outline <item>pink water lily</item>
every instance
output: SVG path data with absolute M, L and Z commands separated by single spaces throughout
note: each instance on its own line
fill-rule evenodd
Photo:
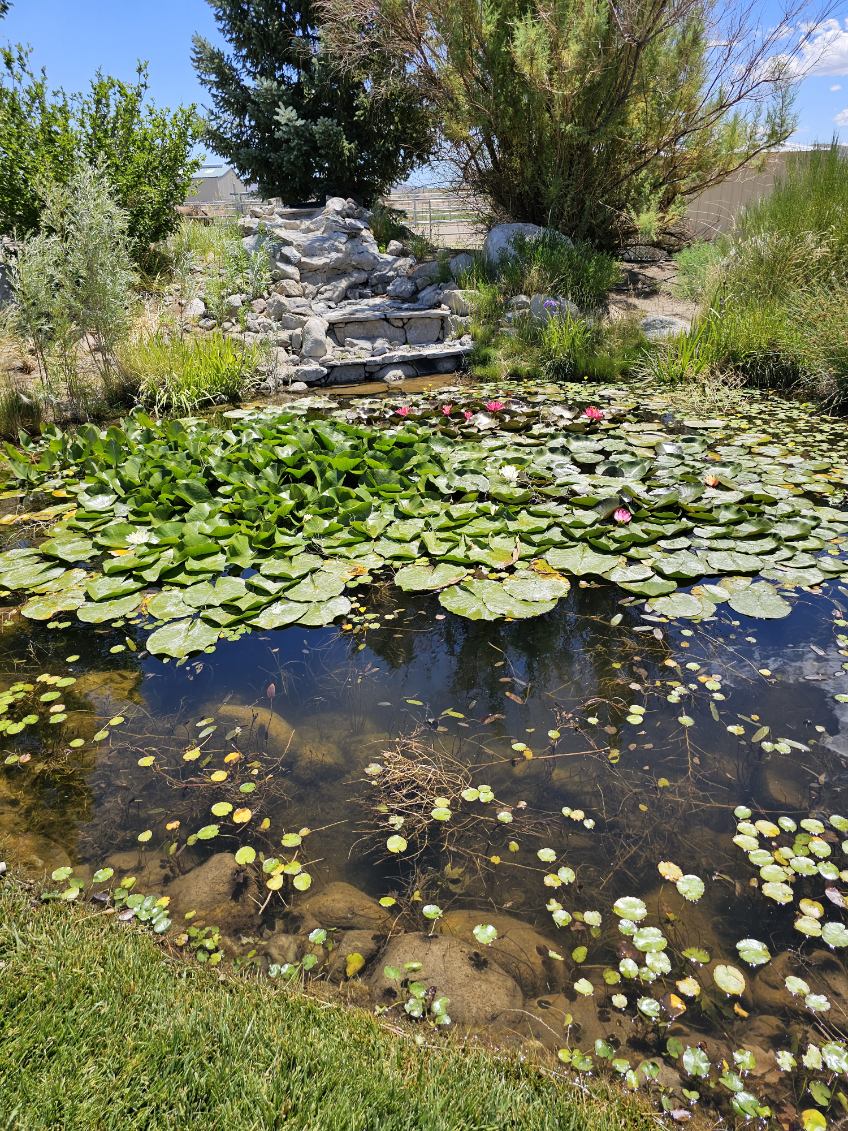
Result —
M 463 415 L 466 421 L 470 420 L 472 418 L 473 414 L 471 411 L 467 410 L 463 410 Z
M 503 410 L 505 407 L 505 403 L 498 400 L 493 400 L 491 401 L 484 402 L 484 406 L 488 412 L 497 412 Z
M 441 407 L 441 413 L 445 416 L 450 416 L 453 410 L 453 404 L 443 404 Z
M 401 406 L 395 410 L 396 414 L 401 416 L 405 418 L 409 415 L 411 410 L 409 406 Z
M 631 522 L 632 518 L 631 512 L 626 507 L 619 507 L 613 512 L 613 517 L 616 522 L 620 524 L 627 524 Z
M 597 422 L 604 419 L 604 412 L 596 406 L 589 406 L 583 411 L 582 416 L 588 420 L 593 422 Z

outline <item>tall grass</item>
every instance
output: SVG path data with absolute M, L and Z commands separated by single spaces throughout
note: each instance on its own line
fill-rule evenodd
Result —
M 464 287 L 479 288 L 485 284 L 494 284 L 505 298 L 522 295 L 544 294 L 568 299 L 584 309 L 597 310 L 620 277 L 620 271 L 614 259 L 585 242 L 572 243 L 557 233 L 545 231 L 538 236 L 529 239 L 523 235 L 516 236 L 512 243 L 512 254 L 502 256 L 498 263 L 492 265 L 481 254 L 475 255 L 473 265 L 459 280 Z
M 848 155 L 836 145 L 792 158 L 785 176 L 770 195 L 743 212 L 734 231 L 710 251 L 697 245 L 679 259 L 678 287 L 702 299 L 701 322 L 694 333 L 698 341 L 681 342 L 656 354 L 655 374 L 671 381 L 686 379 L 686 373 L 702 376 L 707 365 L 717 372 L 736 371 L 753 384 L 798 390 L 824 399 L 839 410 L 848 406 Z
M 160 330 L 133 343 L 124 350 L 121 361 L 125 373 L 137 383 L 139 400 L 160 412 L 190 413 L 205 405 L 240 400 L 265 358 L 265 352 L 259 345 L 248 345 L 214 330 L 201 336 L 179 336 Z
M 227 317 L 226 298 L 235 293 L 246 293 L 252 298 L 260 297 L 271 284 L 270 259 L 264 246 L 250 253 L 243 245 L 241 232 L 236 221 L 228 218 L 215 218 L 209 224 L 185 218 L 167 244 L 172 272 L 182 298 L 186 301 L 197 296 L 202 281 L 205 303 L 211 316 L 221 323 Z

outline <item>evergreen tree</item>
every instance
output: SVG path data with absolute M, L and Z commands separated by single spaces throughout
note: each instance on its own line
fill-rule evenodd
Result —
M 386 52 L 378 52 L 354 69 L 338 70 L 323 46 L 312 0 L 209 0 L 219 29 L 232 48 L 229 54 L 198 35 L 194 39 L 193 63 L 213 102 L 205 134 L 210 147 L 233 164 L 243 178 L 257 183 L 262 196 L 280 196 L 286 203 L 303 203 L 334 195 L 350 196 L 368 204 L 427 157 L 432 147 L 431 118 L 408 80 L 404 69 Z M 374 96 L 371 75 L 379 71 L 380 97 Z

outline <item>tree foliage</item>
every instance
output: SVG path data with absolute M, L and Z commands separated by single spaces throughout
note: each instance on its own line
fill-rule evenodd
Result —
M 210 147 L 233 163 L 242 176 L 257 183 L 263 196 L 280 196 L 286 203 L 301 203 L 335 195 L 351 196 L 368 204 L 428 156 L 432 142 L 431 118 L 405 72 L 403 64 L 389 49 L 380 49 L 339 73 L 324 47 L 312 0 L 209 0 L 219 28 L 231 47 L 231 55 L 196 35 L 194 42 L 194 65 L 213 102 L 205 134 Z
M 320 0 L 331 48 L 353 68 L 374 49 L 391 45 L 415 77 L 423 100 L 441 117 L 445 159 L 453 163 L 463 184 L 486 200 L 497 217 L 551 225 L 569 234 L 609 245 L 640 230 L 659 228 L 678 212 L 684 198 L 714 183 L 786 138 L 792 127 L 791 60 L 810 31 L 781 29 L 754 35 L 755 16 L 749 8 L 721 9 L 709 0 L 486 0 Z
M 128 83 L 97 73 L 86 93 L 73 95 L 50 89 L 45 71 L 32 71 L 29 50 L 16 45 L 0 49 L 0 223 L 0 232 L 26 233 L 38 227 L 49 185 L 68 184 L 81 162 L 98 166 L 106 177 L 117 202 L 128 214 L 128 237 L 137 258 L 143 258 L 152 243 L 165 237 L 177 224 L 175 206 L 184 200 L 199 161 L 191 154 L 200 127 L 193 106 L 170 111 L 149 104 L 146 66 L 139 64 L 135 81 Z

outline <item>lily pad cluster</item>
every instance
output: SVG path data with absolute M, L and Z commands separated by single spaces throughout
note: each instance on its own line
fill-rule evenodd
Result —
M 39 621 L 71 613 L 87 624 L 143 618 L 151 624 L 150 652 L 179 658 L 253 628 L 326 625 L 351 613 L 353 589 L 389 572 L 403 591 L 436 593 L 447 611 L 478 621 L 530 617 L 551 611 L 576 579 L 614 583 L 625 596 L 646 599 L 651 613 L 702 620 L 725 602 L 736 615 L 781 618 L 792 608 L 781 591 L 815 585 L 846 570 L 841 554 L 848 516 L 840 501 L 845 479 L 832 454 L 814 458 L 794 453 L 761 433 L 645 420 L 634 408 L 589 412 L 528 391 L 521 398 L 488 402 L 489 411 L 470 412 L 423 397 L 401 416 L 382 400 L 349 409 L 312 404 L 231 412 L 222 420 L 155 421 L 140 412 L 107 429 L 47 430 L 40 439 L 5 448 L 11 482 L 31 497 L 67 500 L 64 511 L 38 546 L 20 546 L 0 554 L 0 589 L 28 597 L 22 612 Z

